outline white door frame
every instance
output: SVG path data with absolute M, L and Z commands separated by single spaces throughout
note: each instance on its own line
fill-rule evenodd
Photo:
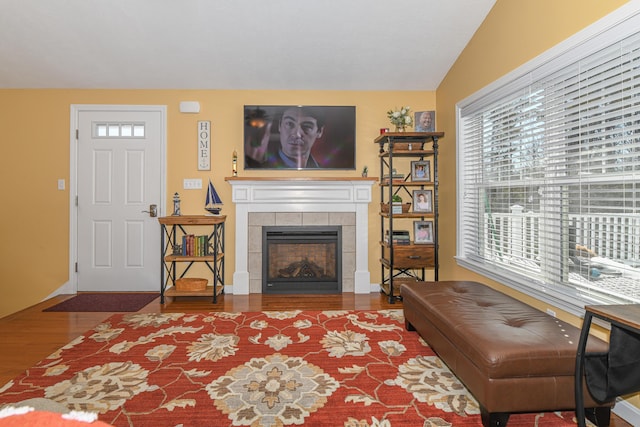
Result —
M 166 113 L 167 107 L 162 105 L 106 105 L 72 104 L 70 112 L 70 147 L 69 210 L 70 214 L 69 233 L 69 280 L 56 294 L 66 293 L 75 294 L 78 290 L 78 276 L 76 270 L 77 255 L 78 217 L 78 208 L 76 202 L 77 193 L 78 157 L 78 143 L 75 130 L 79 128 L 79 112 L 98 112 L 102 111 L 109 112 L 115 111 L 136 112 L 160 112 L 162 121 L 160 138 L 161 150 L 161 180 L 160 199 L 158 207 L 158 216 L 165 216 L 164 210 L 166 205 L 166 166 L 167 118 Z M 158 257 L 161 251 L 158 247 Z M 158 282 L 158 291 L 161 286 Z

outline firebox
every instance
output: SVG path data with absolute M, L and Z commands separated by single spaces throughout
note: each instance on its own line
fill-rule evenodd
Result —
M 309 293 L 342 293 L 341 236 L 341 226 L 266 226 L 261 229 L 263 234 L 262 253 L 262 293 L 282 294 Z

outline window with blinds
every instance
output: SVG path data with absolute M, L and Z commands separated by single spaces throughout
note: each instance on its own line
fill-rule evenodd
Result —
M 524 67 L 526 71 L 507 78 L 458 104 L 458 263 L 561 307 L 577 312 L 586 303 L 640 303 L 640 31 L 640 21 L 637 12 L 602 31 L 570 48 L 563 46 L 560 53 Z

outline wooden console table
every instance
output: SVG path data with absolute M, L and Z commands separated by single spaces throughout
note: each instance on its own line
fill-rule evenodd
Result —
M 226 216 L 186 215 L 162 217 L 158 218 L 161 226 L 161 304 L 164 304 L 165 296 L 213 296 L 213 302 L 217 303 L 217 296 L 224 292 L 224 242 Z M 178 291 L 175 287 L 176 279 L 184 277 L 194 263 L 204 263 L 212 273 L 212 283 L 203 291 Z M 207 242 L 205 249 L 196 254 L 180 252 L 176 250 L 182 243 L 182 237 L 191 234 L 187 228 L 192 226 L 207 227 Z M 184 266 L 178 275 L 178 265 Z
M 585 414 L 583 390 L 583 371 L 589 371 L 589 366 L 585 367 L 585 359 L 593 357 L 597 368 L 590 372 L 596 372 L 605 377 L 607 386 L 598 388 L 595 394 L 588 378 L 587 385 L 594 398 L 605 400 L 640 390 L 640 326 L 640 304 L 624 304 L 622 305 L 591 305 L 585 307 L 585 316 L 577 350 L 575 380 L 575 392 L 576 414 L 578 426 L 585 427 Z M 590 326 L 594 317 L 610 323 L 611 327 L 610 347 L 608 353 L 592 355 L 585 352 Z M 591 362 L 587 359 L 587 365 Z

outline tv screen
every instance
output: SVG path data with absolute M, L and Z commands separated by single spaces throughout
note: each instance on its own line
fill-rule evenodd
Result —
M 355 106 L 314 106 L 244 106 L 244 169 L 355 169 Z

